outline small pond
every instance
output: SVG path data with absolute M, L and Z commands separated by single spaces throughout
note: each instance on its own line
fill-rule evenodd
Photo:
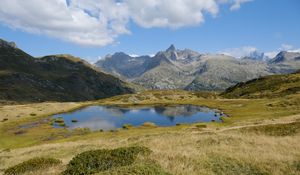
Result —
M 71 129 L 78 128 L 88 128 L 92 130 L 104 130 L 104 131 L 116 129 L 121 128 L 125 125 L 129 124 L 133 126 L 138 126 L 142 125 L 146 122 L 151 122 L 158 126 L 173 126 L 177 124 L 189 123 L 206 122 L 221 122 L 221 112 L 211 109 L 204 107 L 189 105 L 179 105 L 175 106 L 162 106 L 144 107 L 128 108 L 112 106 L 91 106 L 80 109 L 69 113 L 58 114 L 52 116 L 53 126 L 57 128 L 66 127 Z

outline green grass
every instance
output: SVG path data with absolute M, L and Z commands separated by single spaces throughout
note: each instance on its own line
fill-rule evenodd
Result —
M 227 89 L 226 91 L 221 94 L 223 97 L 230 98 L 274 98 L 283 97 L 287 95 L 296 94 L 300 92 L 300 71 L 296 72 L 298 73 L 283 75 L 273 75 L 260 78 L 248 81 L 248 82 L 243 83 L 239 83 L 236 85 Z
M 258 126 L 252 127 L 245 129 L 240 130 L 243 132 L 251 133 L 252 132 L 260 134 L 265 134 L 271 136 L 290 136 L 295 135 L 298 133 L 300 133 L 300 122 L 293 122 L 295 123 L 281 124 L 277 124 L 262 126 Z
M 36 157 L 16 165 L 5 170 L 4 174 L 7 175 L 14 175 L 23 174 L 27 172 L 30 172 L 38 170 L 44 169 L 58 165 L 62 163 L 60 160 L 52 158 L 38 157 Z
M 133 164 L 139 154 L 148 154 L 151 152 L 148 148 L 144 147 L 128 147 L 124 148 L 119 148 L 111 150 L 106 149 L 87 151 L 79 154 L 72 159 L 67 166 L 67 170 L 63 173 L 64 175 L 81 174 L 91 174 L 103 171 L 109 170 L 109 169 L 123 166 L 127 166 Z

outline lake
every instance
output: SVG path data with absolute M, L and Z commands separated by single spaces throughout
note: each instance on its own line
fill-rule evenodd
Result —
M 52 117 L 54 121 L 53 126 L 57 128 L 66 127 L 71 129 L 78 128 L 88 128 L 91 130 L 104 130 L 104 131 L 117 129 L 118 128 L 122 128 L 124 125 L 129 124 L 133 126 L 138 126 L 142 125 L 146 122 L 151 122 L 158 126 L 173 126 L 177 124 L 189 123 L 206 122 L 221 122 L 221 112 L 205 107 L 189 105 L 176 105 L 172 106 L 163 106 L 141 107 L 129 108 L 113 106 L 90 106 L 68 113 L 53 115 Z

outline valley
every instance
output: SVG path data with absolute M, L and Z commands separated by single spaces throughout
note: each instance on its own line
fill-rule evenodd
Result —
M 299 61 L 297 56 L 281 53 L 269 63 L 264 63 L 246 59 L 240 60 L 222 55 L 199 55 L 195 52 L 177 50 L 172 46 L 164 52 L 160 52 L 153 58 L 149 57 L 123 59 L 125 54 L 118 53 L 124 62 L 121 68 L 113 62 L 106 62 L 107 66 L 104 70 L 73 56 L 67 55 L 53 55 L 40 58 L 35 58 L 18 49 L 15 44 L 2 41 L 0 59 L 0 101 L 0 174 L 25 174 L 29 175 L 42 174 L 192 174 L 299 174 L 300 98 L 300 72 L 296 70 Z M 250 65 L 251 71 L 243 75 L 240 71 L 247 71 Z M 119 73 L 112 70 L 113 66 L 117 66 Z M 147 75 L 153 82 L 148 85 Z M 114 164 L 107 163 L 106 159 L 114 161 Z M 126 61 L 134 59 L 132 65 Z M 146 68 L 140 65 L 148 64 Z M 94 165 L 94 169 L 87 168 Z M 195 78 L 196 73 L 200 78 Z M 119 57 L 115 61 L 120 62 Z M 230 80 L 223 77 L 228 76 Z
M 156 90 L 140 92 L 136 94 L 118 96 L 106 99 L 81 103 L 42 103 L 19 105 L 1 105 L 0 112 L 9 120 L 0 122 L 1 171 L 13 165 L 37 156 L 52 157 L 62 160 L 63 163 L 50 169 L 37 171 L 35 173 L 57 174 L 65 169 L 66 163 L 77 153 L 98 148 L 116 148 L 121 146 L 140 145 L 146 146 L 153 151 L 147 159 L 157 162 L 162 169 L 172 174 L 196 174 L 233 173 L 237 171 L 245 173 L 272 174 L 297 174 L 297 166 L 299 149 L 297 145 L 300 132 L 298 123 L 300 119 L 299 110 L 300 94 L 293 94 L 282 97 L 254 99 L 227 99 L 210 92 L 197 93 L 179 90 Z M 89 105 L 147 106 L 162 104 L 189 104 L 208 107 L 223 110 L 229 117 L 222 123 L 211 122 L 207 123 L 183 124 L 171 127 L 143 126 L 131 127 L 126 129 L 122 128 L 111 131 L 91 131 L 87 129 L 78 129 L 74 130 L 53 128 L 48 122 L 41 122 L 27 128 L 20 128 L 20 125 L 29 125 L 48 118 L 52 114 L 70 111 Z M 290 127 L 296 125 L 296 130 Z
M 300 175 L 300 25 L 299 0 L 264 1 L 259 0 L 60 0 L 0 0 L 0 175 Z

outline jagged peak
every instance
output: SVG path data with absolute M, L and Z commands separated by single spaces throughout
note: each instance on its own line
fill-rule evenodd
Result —
M 174 45 L 172 43 L 169 48 L 166 50 L 167 52 L 171 51 L 175 51 L 176 49 Z

